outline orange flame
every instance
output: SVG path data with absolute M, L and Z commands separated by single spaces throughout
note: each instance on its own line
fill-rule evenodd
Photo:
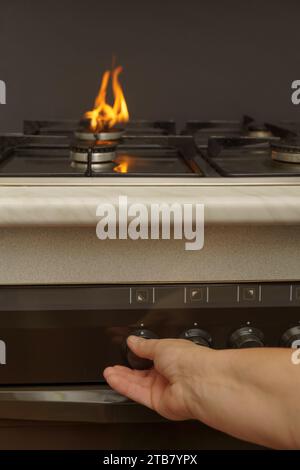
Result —
M 92 131 L 100 131 L 111 128 L 119 122 L 127 122 L 129 119 L 129 114 L 123 91 L 119 81 L 119 76 L 122 71 L 122 67 L 118 66 L 111 72 L 108 70 L 104 72 L 99 91 L 94 104 L 94 109 L 85 113 L 85 117 L 90 120 L 90 127 Z M 112 89 L 114 97 L 114 102 L 113 106 L 109 105 L 106 101 L 107 88 L 109 83 L 110 77 L 112 82 Z
M 114 168 L 114 171 L 118 173 L 127 173 L 128 171 L 128 162 L 126 161 L 124 161 L 119 164 L 119 165 Z

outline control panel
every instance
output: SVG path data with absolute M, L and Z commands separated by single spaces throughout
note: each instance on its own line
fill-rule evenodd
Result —
M 264 333 L 259 329 L 254 327 L 246 326 L 238 329 L 233 332 L 228 339 L 228 348 L 236 349 L 251 348 L 260 348 L 266 346 L 264 342 Z M 211 336 L 207 331 L 197 328 L 192 328 L 184 331 L 179 337 L 179 338 L 188 340 L 199 346 L 208 347 L 213 347 L 213 341 Z M 273 347 L 280 347 L 295 348 L 300 347 L 300 324 L 290 328 L 283 333 L 278 344 L 272 344 Z M 152 368 L 152 362 L 146 359 L 138 358 L 127 346 L 126 353 L 126 357 L 127 365 L 134 369 L 138 369 L 140 370 Z M 151 331 L 141 329 L 133 332 L 130 334 L 142 337 L 146 339 L 155 339 L 159 337 Z
M 93 383 L 103 380 L 102 373 L 105 367 L 116 364 L 123 364 L 135 369 L 146 369 L 152 366 L 151 360 L 136 357 L 127 346 L 126 339 L 133 334 L 147 339 L 164 338 L 179 338 L 192 342 L 197 346 L 217 349 L 267 347 L 297 347 L 300 343 L 300 282 L 266 283 L 172 284 L 142 285 L 14 286 L 0 286 L 0 342 L 6 347 L 6 364 L 0 364 L 0 384 L 55 383 Z

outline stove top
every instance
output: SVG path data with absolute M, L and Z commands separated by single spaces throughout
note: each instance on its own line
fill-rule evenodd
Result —
M 106 177 L 186 177 L 190 178 L 255 177 L 273 177 L 300 176 L 300 123 L 286 122 L 277 124 L 269 123 L 260 123 L 246 115 L 241 121 L 189 121 L 181 134 L 176 134 L 175 122 L 171 121 L 133 121 L 127 124 L 125 129 L 114 129 L 106 133 L 94 134 L 89 131 L 78 131 L 80 124 L 76 121 L 24 121 L 24 134 L 6 134 L 0 136 L 0 177 Z
M 94 162 L 90 164 L 78 161 L 74 161 L 70 158 L 72 146 L 69 137 L 61 136 L 0 136 L 1 157 L 0 170 L 0 176 L 26 176 L 47 177 L 52 176 L 75 177 L 90 176 L 97 177 L 112 176 L 116 177 L 133 176 L 147 176 L 151 177 L 168 176 L 200 177 L 217 175 L 215 171 L 197 151 L 192 137 L 184 136 L 150 136 L 136 137 L 124 136 L 121 143 L 117 147 L 113 161 Z

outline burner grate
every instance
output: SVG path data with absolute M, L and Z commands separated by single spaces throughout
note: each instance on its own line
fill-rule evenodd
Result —
M 23 132 L 27 135 L 71 135 L 77 131 L 81 123 L 77 120 L 36 120 L 38 121 L 30 120 L 25 120 L 23 126 Z M 176 126 L 174 121 L 163 121 L 133 120 L 127 123 L 125 129 L 125 135 L 138 135 L 136 136 L 145 135 L 176 135 Z
M 241 120 L 224 120 L 202 121 L 188 121 L 183 132 L 184 135 L 192 135 L 195 139 L 198 148 L 203 149 L 207 147 L 209 139 L 213 137 L 244 137 L 266 139 L 264 138 L 271 139 L 279 137 L 282 138 L 289 138 L 298 134 L 300 130 L 300 123 L 283 122 L 276 125 L 266 122 L 262 123 L 249 116 L 245 115 Z
M 279 137 L 271 139 L 266 138 L 240 137 L 214 137 L 209 140 L 206 156 L 207 161 L 223 176 L 228 177 L 272 176 L 276 177 L 281 176 L 300 176 L 300 163 L 291 164 L 272 160 L 272 152 L 275 147 L 281 148 L 283 144 Z

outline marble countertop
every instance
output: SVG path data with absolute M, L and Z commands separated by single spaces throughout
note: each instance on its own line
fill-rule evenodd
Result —
M 140 202 L 148 205 L 152 203 L 203 203 L 205 207 L 205 224 L 288 224 L 295 225 L 300 224 L 300 178 L 284 180 L 274 178 L 224 179 L 207 179 L 203 180 L 175 179 L 126 178 L 118 181 L 114 178 L 96 179 L 42 179 L 27 179 L 7 178 L 0 181 L 0 226 L 84 226 L 95 225 L 99 219 L 96 215 L 96 207 L 101 203 L 110 203 L 117 205 L 119 196 L 128 196 L 128 203 Z

